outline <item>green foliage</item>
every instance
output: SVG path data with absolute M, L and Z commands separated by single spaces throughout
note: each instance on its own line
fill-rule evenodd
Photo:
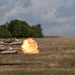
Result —
M 31 27 L 32 32 L 31 30 L 31 33 L 34 38 L 35 37 L 43 37 L 41 25 L 39 24 L 36 25 Z M 34 34 L 32 34 L 32 33 L 33 33 Z
M 12 37 L 27 37 L 27 34 L 29 25 L 24 21 L 17 20 L 13 20 L 9 23 L 8 28 L 8 29 L 12 35 Z
M 9 31 L 8 30 L 1 27 L 0 28 L 0 38 L 6 38 L 11 37 L 11 35 Z
M 2 28 L 7 29 L 7 27 L 9 23 L 7 21 L 5 24 L 1 25 Z
M 30 26 L 27 22 L 19 20 L 11 20 L 11 22 L 10 23 L 6 22 L 5 24 L 1 25 L 2 28 L 9 31 L 11 33 L 12 37 L 43 37 L 41 25 L 39 24 L 32 26 Z

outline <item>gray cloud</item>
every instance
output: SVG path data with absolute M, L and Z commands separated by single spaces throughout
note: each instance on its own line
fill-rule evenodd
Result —
M 75 25 L 74 21 L 75 23 L 75 0 L 15 0 L 17 1 L 13 0 L 1 0 L 0 3 L 0 24 L 5 23 L 7 21 L 9 21 L 13 19 L 19 19 L 27 21 L 30 25 L 34 25 L 39 23 L 41 24 L 43 29 L 43 33 L 46 35 L 69 35 L 73 36 L 74 35 L 75 37 L 75 28 L 74 23 Z

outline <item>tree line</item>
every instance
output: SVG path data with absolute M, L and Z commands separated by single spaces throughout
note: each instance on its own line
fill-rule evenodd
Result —
M 20 20 L 16 19 L 18 20 L 12 20 L 8 23 L 9 22 L 4 23 L 6 24 L 0 25 L 0 38 L 7 38 L 11 37 L 15 38 L 13 37 L 20 38 L 27 37 L 25 38 L 29 37 L 33 37 L 38 38 L 43 37 L 42 28 L 41 29 L 41 24 L 38 24 L 31 26 L 25 21 Z

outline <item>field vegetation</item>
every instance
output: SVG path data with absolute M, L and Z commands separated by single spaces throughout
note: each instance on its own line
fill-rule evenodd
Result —
M 50 37 L 46 38 L 46 37 L 44 38 L 34 38 L 37 42 L 39 47 L 40 53 L 38 54 L 30 54 L 32 55 L 28 54 L 30 55 L 23 54 L 20 47 L 22 45 L 11 46 L 14 48 L 18 48 L 18 54 L 12 54 L 4 55 L 0 55 L 0 75 L 5 75 L 3 74 L 8 75 L 75 75 L 75 38 L 73 37 Z M 19 39 L 22 40 L 24 39 Z M 1 39 L 0 41 L 2 41 Z

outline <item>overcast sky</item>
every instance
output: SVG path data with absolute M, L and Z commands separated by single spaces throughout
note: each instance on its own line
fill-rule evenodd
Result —
M 41 24 L 41 25 L 43 29 L 43 34 L 46 35 L 54 35 L 69 36 L 75 36 L 75 0 L 0 0 L 0 24 L 4 24 L 7 20 L 8 22 L 14 19 L 24 20 L 25 21 L 31 25 Z

